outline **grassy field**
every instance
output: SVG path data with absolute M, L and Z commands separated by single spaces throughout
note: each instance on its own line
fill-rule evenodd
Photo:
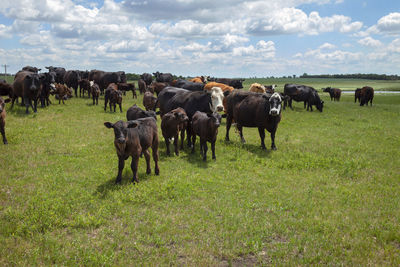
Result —
M 326 93 L 320 93 L 325 101 L 324 112 L 305 112 L 302 103 L 294 103 L 294 110 L 285 110 L 276 137 L 277 151 L 261 150 L 257 129 L 243 128 L 247 144 L 241 144 L 238 136 L 232 127 L 230 144 L 225 142 L 225 119 L 221 125 L 216 146 L 216 161 L 202 162 L 198 146 L 194 155 L 187 149 L 179 155 L 167 157 L 164 141 L 160 136 L 160 175 L 155 177 L 153 161 L 151 175 L 146 175 L 144 158 L 139 161 L 139 184 L 131 185 L 130 159 L 126 165 L 121 186 L 114 183 L 117 172 L 117 158 L 113 144 L 114 132 L 104 127 L 103 122 L 124 119 L 127 108 L 134 103 L 141 103 L 141 96 L 135 101 L 130 93 L 124 98 L 123 113 L 103 112 L 103 100 L 95 107 L 88 98 L 74 98 L 61 105 L 57 102 L 35 114 L 25 115 L 23 107 L 17 106 L 8 111 L 6 130 L 9 146 L 0 145 L 0 265 L 56 265 L 79 266 L 196 265 L 238 266 L 243 265 L 400 265 L 400 95 L 375 95 L 373 107 L 362 107 L 354 103 L 353 95 L 344 95 L 340 102 L 330 102 Z M 295 80 L 318 88 L 330 85 L 340 87 L 336 80 L 329 84 L 318 80 L 307 82 Z M 351 82 L 346 83 L 346 88 L 355 88 L 375 81 Z M 398 84 L 381 82 L 381 88 L 397 88 Z M 266 144 L 269 149 L 270 141 L 268 133 Z M 255 80 L 246 80 L 246 87 Z

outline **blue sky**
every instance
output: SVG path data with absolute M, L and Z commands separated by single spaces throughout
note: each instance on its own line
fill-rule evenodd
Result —
M 308 74 L 339 73 L 376 73 L 399 74 L 400 56 L 400 0 L 371 1 L 367 0 L 254 0 L 250 1 L 234 0 L 176 0 L 107 0 L 103 1 L 71 0 L 3 0 L 0 9 L 0 64 L 9 64 L 9 72 L 16 72 L 27 64 L 43 68 L 48 65 L 62 66 L 68 69 L 101 69 L 111 71 L 120 70 L 137 73 L 158 71 L 169 72 L 179 75 L 203 75 L 233 77 L 258 77 Z

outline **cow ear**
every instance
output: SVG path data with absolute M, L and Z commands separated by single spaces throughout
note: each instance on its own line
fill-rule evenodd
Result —
M 11 100 L 12 99 L 8 98 L 3 101 L 6 103 L 7 103 L 11 101 Z
M 227 90 L 223 92 L 224 97 L 226 97 L 232 92 L 228 90 Z
M 104 125 L 108 128 L 113 128 L 113 124 L 110 122 L 104 122 Z
M 138 122 L 133 120 L 132 121 L 128 121 L 127 124 L 127 128 L 134 128 L 138 126 Z

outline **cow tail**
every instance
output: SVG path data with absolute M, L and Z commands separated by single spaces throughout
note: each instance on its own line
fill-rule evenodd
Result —
M 156 110 L 158 103 L 159 100 L 158 97 L 153 108 L 153 112 L 154 110 L 156 113 L 157 116 L 158 115 L 160 114 L 160 111 L 157 111 L 157 113 Z

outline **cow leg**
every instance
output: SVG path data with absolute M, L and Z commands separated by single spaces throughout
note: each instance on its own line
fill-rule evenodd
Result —
M 75 97 L 78 97 L 77 93 L 78 89 L 76 86 L 74 89 L 75 93 Z
M 243 127 L 241 125 L 237 124 L 237 129 L 238 129 L 241 140 L 242 143 L 246 143 L 246 142 L 243 136 L 243 131 L 242 133 Z
M 122 171 L 124 167 L 125 163 L 125 161 L 123 157 L 121 156 L 119 157 L 118 168 L 118 174 L 116 179 L 116 183 L 120 183 L 122 179 Z
M 136 183 L 140 182 L 138 180 L 137 174 L 139 158 L 137 155 L 132 157 L 131 165 L 131 169 L 133 174 L 132 182 L 135 183 L 136 181 Z
M 212 142 L 211 143 L 212 157 L 212 159 L 216 160 L 215 151 L 215 141 L 214 141 Z
M 15 100 L 19 97 L 17 97 L 13 96 L 12 99 L 12 101 L 10 109 L 12 109 L 14 105 Z
M 289 106 L 291 109 L 292 111 L 293 109 L 292 104 L 292 100 L 290 97 L 289 102 Z
M 93 105 L 95 105 L 95 97 L 94 96 L 92 97 L 93 101 Z
M 34 113 L 37 113 L 37 107 L 38 99 L 37 98 L 33 100 L 34 108 Z
M 146 163 L 146 174 L 150 174 L 151 173 L 150 160 L 150 153 L 148 149 L 146 149 L 143 153 L 145 157 Z
M 187 134 L 188 144 L 187 143 L 188 147 L 191 147 L 193 144 L 192 145 L 190 136 L 192 135 L 191 122 L 190 120 L 187 124 L 186 130 Z
M 259 134 L 261 141 L 261 148 L 264 150 L 266 150 L 265 143 L 265 132 L 264 128 L 260 127 L 258 127 Z
M 308 109 L 309 104 L 308 106 L 306 101 L 304 101 L 304 108 L 305 110 L 307 104 L 307 111 Z
M 32 106 L 32 110 L 33 108 L 33 107 L 30 100 L 28 99 L 30 98 L 25 97 L 27 98 L 22 98 L 24 99 L 24 103 L 26 108 L 26 114 L 29 114 L 29 106 Z
M 275 141 L 274 143 L 275 138 L 276 128 L 272 130 L 270 135 L 271 139 L 271 149 L 273 150 L 277 150 L 276 146 L 275 145 Z
M 1 121 L 0 124 L 0 131 L 2 136 L 3 142 L 5 145 L 8 144 L 5 133 L 5 125 L 4 121 Z
M 194 153 L 195 151 L 195 146 L 196 136 L 194 133 L 192 136 L 192 148 L 191 153 Z M 190 139 L 190 137 L 187 138 Z
M 119 105 L 120 111 L 122 114 L 122 106 L 120 102 Z
M 96 97 L 96 105 L 98 105 L 98 97 Z
M 176 156 L 179 156 L 178 143 L 178 138 L 179 136 L 177 132 L 176 135 L 174 137 L 174 144 L 175 152 Z
M 229 131 L 231 127 L 232 122 L 232 118 L 228 113 L 226 120 L 226 135 L 225 139 L 226 141 L 230 141 L 229 135 Z
M 154 141 L 152 147 L 152 154 L 155 165 L 155 174 L 158 175 L 159 175 L 160 170 L 159 172 L 158 160 L 159 158 L 158 149 L 158 141 Z
M 181 146 L 180 147 L 182 151 L 184 148 L 184 141 L 185 133 L 185 129 L 182 129 L 180 132 L 181 142 Z
M 201 140 L 200 138 L 200 143 L 202 148 L 203 154 L 202 152 L 203 156 L 203 161 L 206 161 L 207 159 L 207 151 L 208 149 L 207 145 L 207 141 L 205 140 Z
M 105 101 L 104 111 L 106 111 L 108 102 L 108 98 L 106 96 Z
M 170 142 L 169 138 L 165 138 L 166 150 L 167 155 L 170 156 L 170 149 L 169 148 Z

